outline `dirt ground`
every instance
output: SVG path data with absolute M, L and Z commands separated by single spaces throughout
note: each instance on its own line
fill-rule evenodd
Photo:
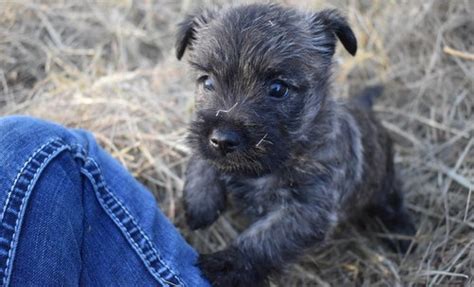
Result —
M 474 59 L 474 0 L 365 1 L 348 0 L 328 1 L 302 1 L 290 0 L 283 3 L 310 10 L 336 6 L 343 10 L 356 32 L 360 48 L 356 57 L 351 57 L 339 46 L 335 61 L 334 94 L 346 98 L 367 85 L 382 84 L 387 88 L 375 107 L 379 117 L 396 141 L 396 162 L 405 188 L 408 208 L 415 218 L 418 230 L 415 240 L 418 247 L 412 254 L 405 256 L 388 252 L 377 238 L 386 235 L 347 228 L 340 230 L 328 247 L 311 249 L 297 264 L 291 265 L 282 275 L 272 280 L 272 286 L 473 286 L 474 254 Z M 193 246 L 203 253 L 221 249 L 236 236 L 241 227 L 232 214 L 226 214 L 207 231 L 191 232 L 185 227 L 180 199 L 185 165 L 190 152 L 185 143 L 186 126 L 193 109 L 193 81 L 187 73 L 187 65 L 175 59 L 173 45 L 176 24 L 188 11 L 222 1 L 159 0 L 155 1 L 23 1 L 0 1 L 0 115 L 25 114 L 52 120 L 71 127 L 80 127 L 93 131 L 100 143 L 156 195 L 160 206 Z

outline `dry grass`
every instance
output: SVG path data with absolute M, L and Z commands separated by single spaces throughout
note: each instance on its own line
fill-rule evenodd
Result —
M 351 58 L 343 52 L 338 53 L 335 92 L 341 96 L 346 96 L 368 84 L 385 83 L 386 92 L 375 108 L 398 143 L 396 160 L 406 188 L 408 205 L 416 220 L 418 228 L 416 252 L 408 256 L 389 253 L 376 239 L 380 234 L 371 233 L 360 235 L 358 230 L 344 229 L 326 249 L 313 251 L 272 283 L 277 286 L 472 286 L 474 265 L 474 95 L 474 4 L 471 0 L 445 1 L 371 1 L 339 0 L 335 5 L 346 11 L 359 39 L 360 47 L 357 57 Z M 192 111 L 192 82 L 186 75 L 186 66 L 174 60 L 172 44 L 175 24 L 185 12 L 196 6 L 207 5 L 209 1 L 109 1 L 98 4 L 94 1 L 46 1 L 0 1 L 0 115 L 27 114 L 56 121 L 71 127 L 80 127 L 92 130 L 105 148 L 156 194 L 163 210 L 178 226 L 192 244 L 202 251 L 213 251 L 224 247 L 237 233 L 238 223 L 228 214 L 207 231 L 191 233 L 184 227 L 180 198 L 185 164 L 189 152 L 183 141 L 186 125 Z M 321 1 L 308 1 L 303 8 L 312 9 L 329 6 Z M 289 4 L 302 6 L 295 0 L 291 0 Z

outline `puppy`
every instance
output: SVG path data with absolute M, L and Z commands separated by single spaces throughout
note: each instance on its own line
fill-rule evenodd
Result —
M 335 10 L 325 10 L 314 13 L 303 12 L 277 5 L 253 4 L 224 9 L 220 11 L 208 10 L 189 16 L 181 23 L 177 37 L 176 52 L 179 60 L 188 50 L 190 64 L 196 74 L 196 112 L 190 128 L 189 141 L 193 154 L 187 169 L 184 191 L 184 203 L 187 221 L 192 230 L 211 225 L 225 209 L 227 195 L 232 196 L 253 222 L 229 247 L 217 253 L 200 255 L 199 265 L 205 275 L 214 286 L 265 286 L 267 276 L 292 261 L 308 247 L 324 244 L 338 223 L 367 216 L 376 217 L 392 232 L 411 236 L 415 229 L 403 205 L 402 192 L 394 171 L 392 143 L 387 133 L 368 108 L 372 99 L 361 97 L 362 101 L 343 102 L 332 97 L 330 88 L 332 59 L 338 38 L 349 54 L 355 55 L 357 48 L 356 39 L 345 18 Z M 392 244 L 403 252 L 409 247 L 409 241 L 401 240 Z

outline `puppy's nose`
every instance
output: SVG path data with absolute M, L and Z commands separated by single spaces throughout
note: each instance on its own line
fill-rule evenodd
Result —
M 209 138 L 209 142 L 212 148 L 218 149 L 224 153 L 229 153 L 235 150 L 240 145 L 241 141 L 241 137 L 237 132 L 230 130 L 226 130 L 214 129 Z

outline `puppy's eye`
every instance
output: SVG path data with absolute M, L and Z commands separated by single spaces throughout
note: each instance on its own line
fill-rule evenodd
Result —
M 210 91 L 214 90 L 214 82 L 212 78 L 210 76 L 206 75 L 199 78 L 198 81 L 202 86 L 205 90 Z
M 273 97 L 274 98 L 283 98 L 289 95 L 289 90 L 288 86 L 284 83 L 280 81 L 275 81 L 271 83 L 269 91 L 269 96 Z

